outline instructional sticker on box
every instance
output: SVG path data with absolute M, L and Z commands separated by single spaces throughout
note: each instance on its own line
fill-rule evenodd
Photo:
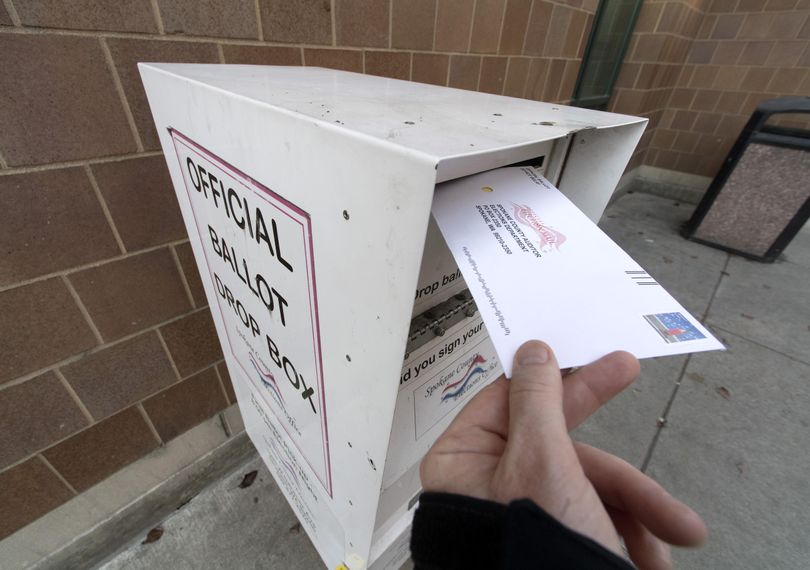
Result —
M 494 348 L 480 322 L 471 326 L 470 330 L 476 331 L 474 339 L 462 347 L 462 335 L 452 341 L 452 344 L 458 343 L 458 353 L 448 365 L 429 375 L 428 380 L 414 390 L 413 397 L 416 439 L 420 438 L 442 419 L 481 387 L 492 381 L 501 371 Z M 429 355 L 428 360 L 436 355 Z
M 216 293 L 216 310 L 221 315 L 226 335 L 226 358 L 243 373 L 257 402 L 269 411 L 302 455 L 317 478 L 331 496 L 331 474 L 311 225 L 309 214 L 175 130 L 170 129 L 205 259 L 200 272 Z

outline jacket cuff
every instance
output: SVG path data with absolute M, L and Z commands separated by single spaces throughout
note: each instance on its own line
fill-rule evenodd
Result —
M 417 569 L 424 570 L 440 569 L 444 570 L 477 568 L 536 569 L 587 568 L 591 570 L 634 570 L 631 563 L 593 540 L 567 527 L 528 499 L 516 500 L 508 505 L 454 494 L 426 492 L 420 496 L 420 504 L 414 517 L 411 538 L 411 555 Z
M 424 492 L 420 497 L 419 506 L 413 521 L 411 540 L 411 554 L 416 567 L 422 569 L 498 568 L 503 530 L 506 517 L 507 505 L 455 494 Z

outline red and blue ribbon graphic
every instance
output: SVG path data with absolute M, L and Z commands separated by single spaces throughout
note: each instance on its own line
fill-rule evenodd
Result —
M 479 365 L 487 362 L 479 353 L 474 358 L 464 376 L 460 380 L 445 387 L 442 393 L 441 401 L 443 402 L 447 400 L 456 398 L 464 391 L 472 378 L 479 374 L 483 374 L 487 371 Z
M 269 389 L 275 394 L 282 406 L 284 405 L 284 400 L 276 380 L 271 372 L 263 369 L 264 368 L 255 358 L 251 352 L 249 356 L 251 363 L 258 374 L 261 382 L 265 387 Z

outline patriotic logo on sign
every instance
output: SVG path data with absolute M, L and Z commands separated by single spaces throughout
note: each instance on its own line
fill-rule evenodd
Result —
M 277 382 L 272 373 L 259 363 L 252 353 L 249 354 L 250 361 L 259 378 L 262 385 L 272 393 L 279 404 L 284 408 L 284 400 Z
M 476 354 L 463 377 L 459 380 L 446 386 L 442 392 L 441 401 L 444 402 L 450 400 L 454 400 L 464 393 L 471 380 L 479 374 L 483 374 L 487 371 L 481 365 L 485 364 L 486 360 L 480 354 Z

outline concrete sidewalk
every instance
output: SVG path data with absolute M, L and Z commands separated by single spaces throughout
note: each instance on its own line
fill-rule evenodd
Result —
M 600 225 L 688 309 L 706 323 L 725 343 L 729 351 L 644 360 L 640 379 L 577 430 L 575 437 L 618 455 L 639 466 L 703 515 L 712 533 L 706 547 L 695 551 L 676 551 L 677 566 L 692 569 L 789 569 L 805 567 L 810 556 L 810 485 L 806 476 L 810 471 L 810 311 L 810 231 L 802 231 L 780 261 L 770 265 L 751 262 L 682 239 L 677 232 L 695 206 L 635 192 L 622 197 L 607 211 Z M 320 568 L 320 559 L 258 457 L 215 484 L 161 523 L 163 537 L 149 544 L 136 543 L 102 566 L 105 570 L 170 568 L 175 569 Z M 244 474 L 258 469 L 258 477 L 250 487 L 238 488 Z

